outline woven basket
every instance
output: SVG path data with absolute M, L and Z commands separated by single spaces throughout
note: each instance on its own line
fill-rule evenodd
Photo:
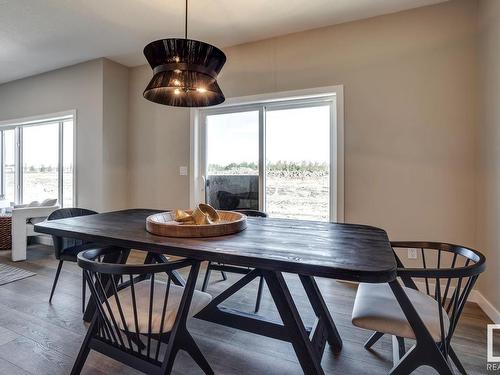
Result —
M 0 250 L 10 250 L 12 247 L 12 238 L 11 234 L 12 220 L 12 216 L 8 215 L 0 215 Z

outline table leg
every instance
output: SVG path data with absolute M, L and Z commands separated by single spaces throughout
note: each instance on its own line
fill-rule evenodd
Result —
M 289 334 L 291 343 L 292 343 L 300 364 L 305 374 L 324 374 L 321 364 L 321 356 L 314 348 L 291 295 L 281 272 L 267 271 L 262 271 L 267 284 L 282 320 L 286 330 Z
M 315 280 L 312 276 L 299 275 L 300 279 L 317 318 L 322 321 L 322 324 L 317 327 L 324 326 L 327 332 L 327 340 L 333 352 L 336 353 L 340 352 L 342 348 L 342 340 L 331 315 Z
M 314 327 L 310 329 L 305 327 L 281 272 L 277 272 L 257 269 L 253 269 L 239 280 L 217 296 L 202 310 L 194 317 L 204 320 L 241 330 L 291 343 L 295 351 L 301 366 L 305 374 L 324 374 L 321 364 L 323 349 L 328 339 L 333 348 L 340 350 L 342 342 L 320 292 L 313 278 L 303 276 L 303 283 L 311 303 L 318 319 Z M 272 320 L 259 315 L 244 312 L 219 305 L 247 285 L 257 277 L 264 277 L 281 318 L 281 322 Z
M 158 263 L 169 263 L 169 260 L 165 255 L 161 254 L 154 253 L 148 252 L 148 253 L 145 259 L 144 264 L 151 264 L 155 262 Z M 172 279 L 175 285 L 180 286 L 185 286 L 186 282 L 183 278 L 178 271 L 174 270 L 173 271 L 169 271 L 168 273 Z
M 103 261 L 105 263 L 126 264 L 130 251 L 129 249 L 121 249 L 121 251 L 112 252 L 104 256 Z M 90 298 L 84 313 L 83 320 L 86 322 L 90 322 L 94 315 L 96 308 L 94 298 Z M 109 280 L 103 278 L 102 281 L 103 285 L 107 285 Z

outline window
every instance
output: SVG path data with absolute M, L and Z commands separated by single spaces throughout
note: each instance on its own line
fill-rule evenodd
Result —
M 3 184 L 3 190 L 2 195 L 10 202 L 15 202 L 16 192 L 16 166 L 15 162 L 16 158 L 16 150 L 15 129 L 10 129 L 1 131 L 3 141 L 1 145 L 0 145 L 3 149 L 3 172 L 1 177 Z
M 0 144 L 2 160 L 0 167 L 0 193 L 6 200 L 18 203 L 29 203 L 33 201 L 42 201 L 48 198 L 57 198 L 60 205 L 64 207 L 70 207 L 74 205 L 74 190 L 73 186 L 74 176 L 74 114 L 62 116 L 49 116 L 45 119 L 4 123 L 0 127 Z
M 342 170 L 342 149 L 341 143 L 342 129 L 338 126 L 341 106 L 341 99 L 336 90 L 325 94 L 300 98 L 270 97 L 259 102 L 245 103 L 243 98 L 232 104 L 197 111 L 197 127 L 199 150 L 197 162 L 200 184 L 193 183 L 195 192 L 200 191 L 200 196 L 192 196 L 193 203 L 203 200 L 219 209 L 255 209 L 264 210 L 272 217 L 325 221 L 342 220 L 343 201 Z M 193 177 L 196 181 L 196 172 Z
M 59 123 L 51 123 L 42 125 L 28 126 L 21 128 L 22 134 L 22 142 L 21 146 L 22 154 L 22 202 L 26 203 L 51 197 L 58 197 L 58 188 L 59 138 Z

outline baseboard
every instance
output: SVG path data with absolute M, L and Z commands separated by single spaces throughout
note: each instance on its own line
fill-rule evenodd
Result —
M 494 324 L 500 324 L 500 312 L 477 290 L 473 290 L 469 298 L 469 301 L 477 303 L 483 312 L 491 319 Z

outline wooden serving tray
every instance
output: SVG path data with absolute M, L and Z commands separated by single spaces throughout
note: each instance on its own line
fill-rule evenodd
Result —
M 146 218 L 146 230 L 156 235 L 170 237 L 178 237 L 193 238 L 222 236 L 239 232 L 247 228 L 247 216 L 241 213 L 229 211 L 218 211 L 220 220 L 212 224 L 198 225 L 188 224 L 184 224 L 174 221 L 174 212 L 165 212 L 151 215 Z M 185 212 L 191 213 L 190 210 Z

